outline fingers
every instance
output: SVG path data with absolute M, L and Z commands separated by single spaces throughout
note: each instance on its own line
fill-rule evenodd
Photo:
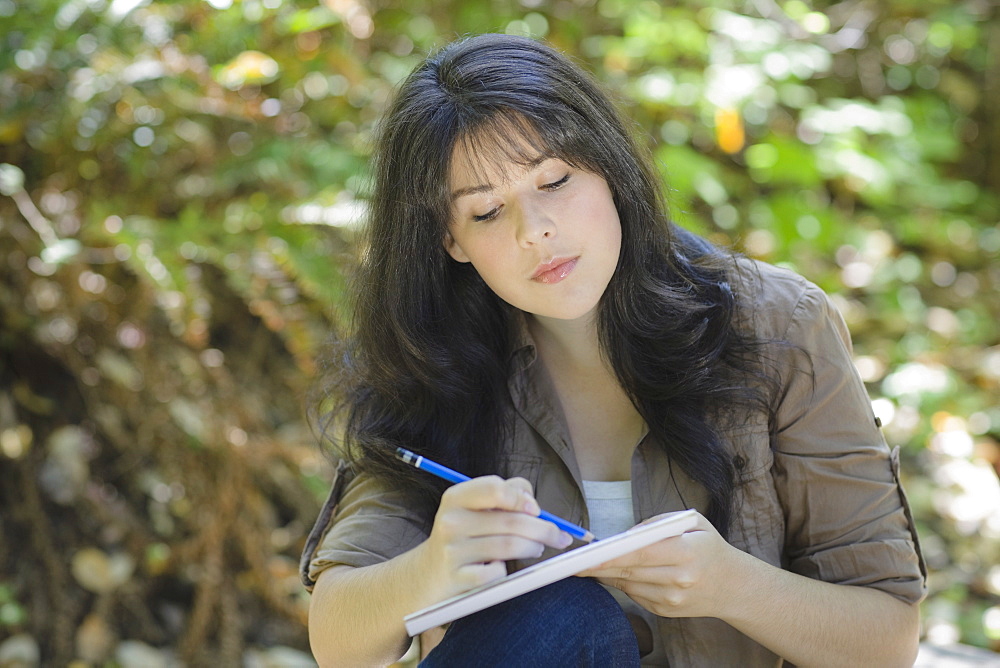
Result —
M 714 527 L 702 513 L 696 513 L 696 523 L 694 527 L 686 532 L 685 533 L 701 530 L 714 531 Z M 664 513 L 650 517 L 640 522 L 637 526 L 641 526 L 655 522 L 668 516 L 676 514 L 684 511 L 671 511 L 673 512 Z
M 507 573 L 506 566 L 503 561 L 492 561 L 490 562 L 477 562 L 465 564 L 456 569 L 455 578 L 461 590 L 475 587 L 505 577 Z
M 630 574 L 630 580 L 598 578 L 602 583 L 619 589 L 624 592 L 638 604 L 658 615 L 666 617 L 703 616 L 711 609 L 706 607 L 705 593 L 699 589 L 698 583 L 686 569 L 640 569 Z
M 663 539 L 646 547 L 626 554 L 613 560 L 606 562 L 587 572 L 589 574 L 603 569 L 647 565 L 680 565 L 703 559 L 706 551 L 711 551 L 713 542 L 724 542 L 709 521 L 699 514 L 695 526 L 681 534 Z M 639 526 L 658 520 L 673 513 L 669 513 L 644 520 Z
M 442 506 L 456 506 L 473 510 L 504 510 L 537 515 L 540 511 L 537 503 L 534 499 L 530 483 L 522 478 L 503 479 L 497 476 L 483 476 L 448 488 L 442 496 Z
M 680 537 L 671 537 L 647 547 L 628 553 L 617 558 L 603 563 L 580 573 L 581 576 L 601 578 L 617 578 L 628 579 L 645 566 L 650 565 L 662 566 L 675 564 L 677 560 L 672 557 L 669 543 Z
M 493 561 L 503 562 L 513 560 L 538 558 L 542 553 L 545 546 L 540 542 L 518 536 L 506 535 L 491 535 L 480 537 L 471 538 L 459 544 L 455 544 L 452 548 L 453 557 L 456 563 L 472 564 Z
M 724 584 L 726 575 L 733 572 L 731 554 L 738 551 L 723 540 L 708 521 L 701 518 L 695 528 L 680 535 L 665 539 L 639 550 L 584 571 L 580 575 L 597 578 L 602 584 L 619 589 L 645 608 L 665 617 L 698 616 L 713 616 L 732 591 Z
M 438 569 L 451 574 L 448 579 L 459 587 L 475 586 L 505 574 L 505 561 L 540 557 L 546 546 L 563 549 L 572 543 L 572 538 L 553 524 L 537 517 L 540 509 L 532 494 L 531 484 L 523 478 L 505 480 L 496 476 L 486 476 L 454 485 L 444 493 L 430 536 Z
M 516 477 L 505 480 L 506 484 L 513 486 L 524 491 L 533 498 L 533 488 L 531 483 L 523 477 Z
M 553 524 L 536 518 L 541 510 L 533 496 L 531 483 L 523 478 L 503 479 L 497 476 L 484 476 L 451 487 L 444 493 L 437 521 L 444 523 L 444 528 L 473 537 L 501 534 L 524 537 L 555 548 L 564 548 L 572 544 L 572 538 Z M 476 513 L 470 517 L 469 512 Z
M 708 540 L 718 535 L 708 520 L 698 515 L 698 525 L 682 534 L 664 539 L 638 550 L 626 554 L 580 573 L 581 576 L 603 579 L 630 579 L 643 571 L 643 567 L 681 567 L 704 559 L 704 553 L 697 548 Z M 640 525 L 655 521 L 664 516 L 660 515 L 643 521 Z
M 692 607 L 699 596 L 689 587 L 683 587 L 639 581 L 631 581 L 619 588 L 633 600 L 641 606 L 660 616 L 671 617 L 698 616 L 691 613 L 695 611 Z
M 440 512 L 435 523 L 436 528 L 444 537 L 452 539 L 469 539 L 493 536 L 505 536 L 526 539 L 536 543 L 556 548 L 565 548 L 571 544 L 572 538 L 553 524 L 523 512 L 514 512 L 498 510 L 470 510 L 462 508 L 454 508 L 444 512 Z M 527 558 L 522 556 L 512 557 L 504 557 L 497 555 L 492 558 Z M 530 558 L 539 554 L 529 554 Z
M 672 587 L 680 589 L 689 589 L 697 583 L 690 569 L 670 566 L 637 566 L 608 569 L 592 569 L 587 577 L 593 577 L 608 585 L 624 591 L 634 586 L 649 585 L 656 587 Z

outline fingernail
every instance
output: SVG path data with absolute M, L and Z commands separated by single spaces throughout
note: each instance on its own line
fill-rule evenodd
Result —
M 565 532 L 560 532 L 558 537 L 557 542 L 558 547 L 563 548 L 567 547 L 573 542 L 573 538 L 569 534 Z

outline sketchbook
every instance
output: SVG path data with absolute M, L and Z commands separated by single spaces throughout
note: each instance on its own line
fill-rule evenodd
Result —
M 403 617 L 408 635 L 415 636 L 431 628 L 447 623 L 591 568 L 666 538 L 684 533 L 696 525 L 696 510 L 686 510 L 670 514 L 656 521 L 636 526 L 621 533 L 560 554 L 502 578 L 478 587 Z

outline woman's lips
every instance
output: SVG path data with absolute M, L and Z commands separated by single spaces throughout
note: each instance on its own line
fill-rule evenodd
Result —
M 542 264 L 538 267 L 530 279 L 538 282 L 548 284 L 558 283 L 564 279 L 572 272 L 576 265 L 579 258 L 575 257 L 572 258 L 558 258 Z

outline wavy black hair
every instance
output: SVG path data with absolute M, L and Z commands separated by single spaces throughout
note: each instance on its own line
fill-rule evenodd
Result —
M 432 508 L 442 489 L 433 478 L 399 464 L 393 456 L 398 445 L 476 475 L 500 471 L 513 414 L 507 386 L 518 313 L 489 289 L 472 266 L 451 260 L 444 247 L 450 216 L 449 167 L 458 147 L 496 165 L 525 164 L 539 156 L 554 157 L 602 176 L 608 184 L 622 225 L 622 245 L 618 266 L 598 306 L 598 329 L 602 351 L 654 437 L 683 471 L 704 487 L 710 500 L 706 515 L 725 536 L 733 513 L 734 469 L 718 431 L 720 417 L 733 407 L 767 403 L 746 379 L 755 375 L 755 344 L 739 326 L 734 257 L 669 222 L 659 178 L 647 153 L 597 82 L 569 58 L 537 40 L 492 34 L 458 40 L 427 59 L 402 83 L 377 132 L 373 161 L 373 185 L 362 259 L 352 283 L 353 322 L 334 359 L 334 374 L 327 386 L 335 403 L 324 423 L 338 454 Z

